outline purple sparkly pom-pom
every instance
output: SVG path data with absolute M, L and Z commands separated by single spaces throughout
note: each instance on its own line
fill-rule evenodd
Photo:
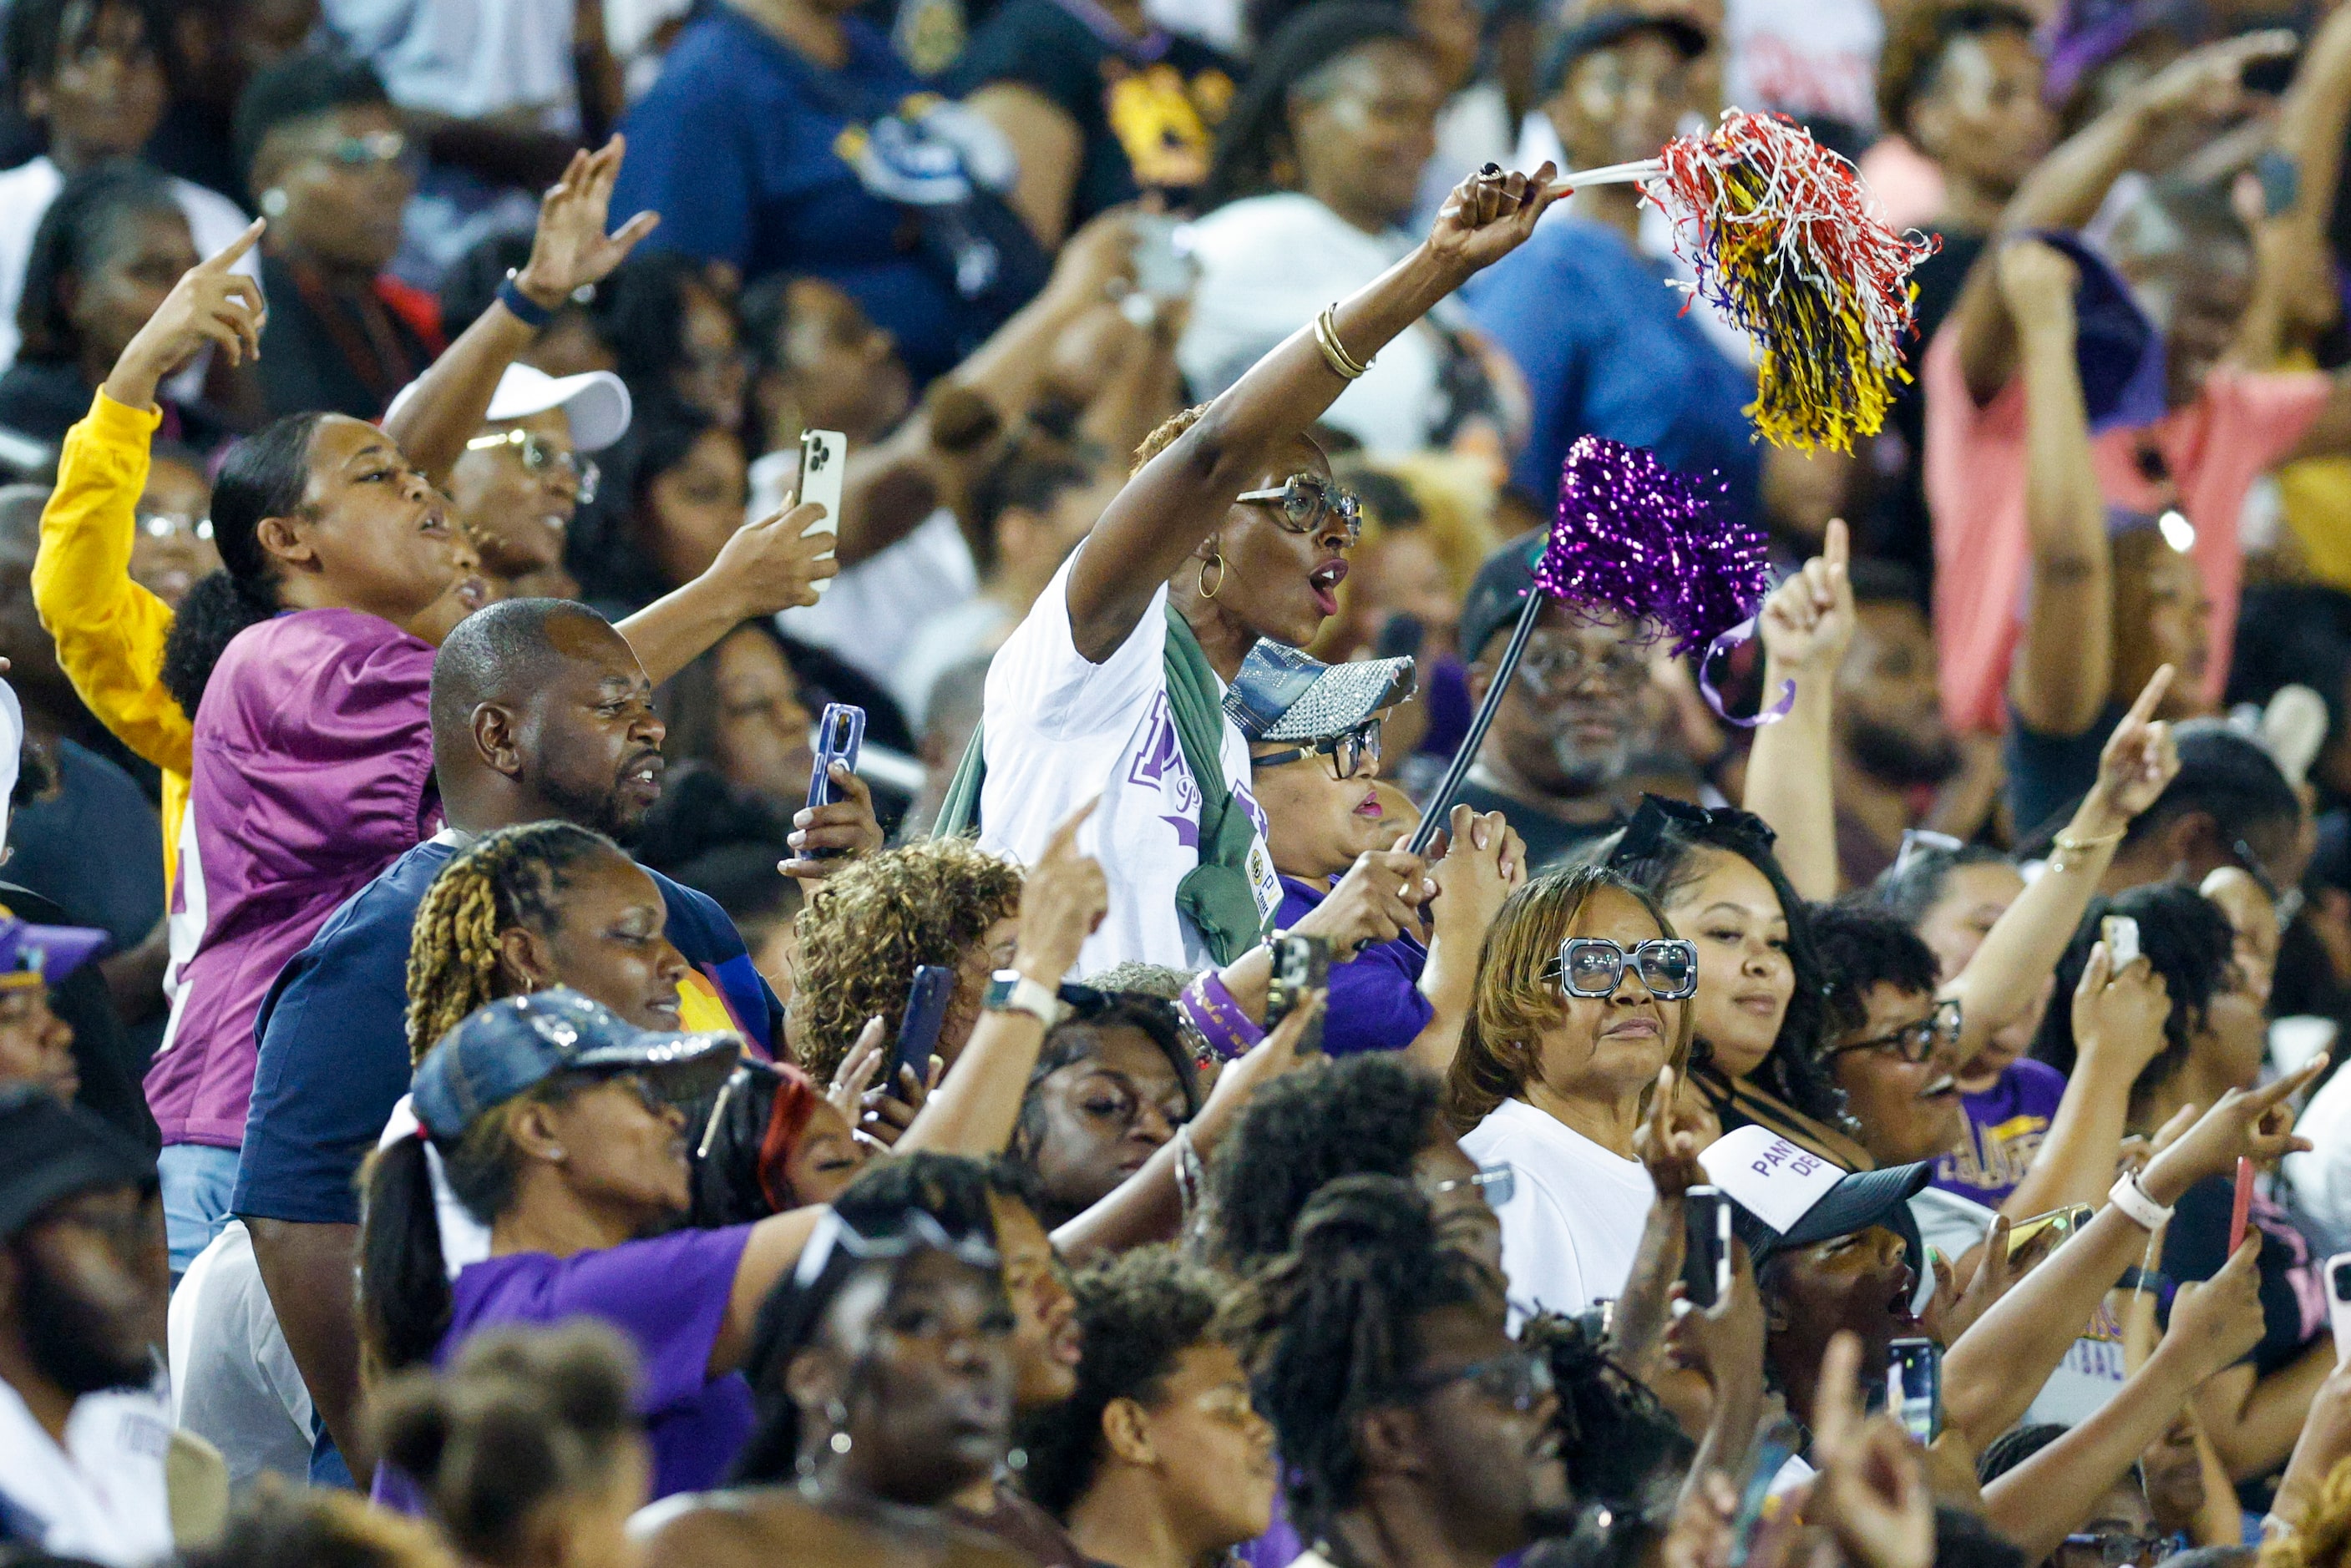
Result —
M 1675 472 L 1647 451 L 1589 434 L 1573 443 L 1564 464 L 1558 514 L 1534 576 L 1542 592 L 1573 604 L 1614 611 L 1673 638 L 1675 655 L 1699 653 L 1756 612 L 1771 584 L 1766 541 L 1761 531 L 1727 522 L 1717 510 L 1725 487 Z

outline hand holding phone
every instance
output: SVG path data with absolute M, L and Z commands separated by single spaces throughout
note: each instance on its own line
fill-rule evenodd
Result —
M 828 702 L 820 718 L 814 737 L 814 756 L 805 805 L 811 809 L 832 804 L 844 797 L 836 792 L 831 776 L 831 765 L 839 761 L 854 773 L 860 755 L 867 715 L 860 706 Z M 840 850 L 812 850 L 814 856 L 838 855 Z
M 2108 951 L 2110 972 L 2118 972 L 2141 956 L 2138 922 L 2133 916 L 2106 916 L 2101 922 L 2101 934 Z
M 2095 1210 L 2088 1204 L 2073 1204 L 2013 1222 L 2009 1232 L 2008 1255 L 2012 1260 L 2035 1240 L 2047 1234 L 2052 1251 L 2093 1217 Z
M 1732 1216 L 1730 1202 L 1719 1189 L 1708 1184 L 1690 1187 L 1684 1195 L 1686 1239 L 1686 1254 L 1681 1276 L 1688 1301 L 1698 1310 L 1709 1309 L 1729 1295 L 1730 1284 Z
M 1941 1413 L 1940 1394 L 1940 1349 L 1931 1338 L 1897 1338 L 1891 1343 L 1886 1380 L 1886 1407 L 1920 1445 L 1929 1445 L 1939 1436 Z
M 903 1074 L 911 1070 L 917 1084 L 927 1084 L 930 1065 L 956 987 L 956 971 L 945 966 L 926 965 L 917 967 L 911 987 L 884 1088 L 893 1096 L 903 1094 Z

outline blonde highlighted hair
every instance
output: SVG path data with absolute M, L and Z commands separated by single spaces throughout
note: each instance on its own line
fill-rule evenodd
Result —
M 1648 912 L 1665 939 L 1676 934 L 1658 899 L 1604 866 L 1577 866 L 1534 877 L 1508 897 L 1486 934 L 1479 955 L 1470 1014 L 1446 1079 L 1443 1109 L 1456 1129 L 1465 1133 L 1540 1076 L 1540 1035 L 1566 1017 L 1567 1001 L 1560 979 L 1552 971 L 1562 943 L 1575 929 L 1593 895 L 1604 890 L 1621 891 Z M 1685 1002 L 1667 1059 L 1678 1074 L 1687 1070 L 1694 1011 Z

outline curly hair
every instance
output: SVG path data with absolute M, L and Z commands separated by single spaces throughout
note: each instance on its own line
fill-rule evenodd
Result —
M 1082 1339 L 1077 1391 L 1069 1400 L 1039 1413 L 1025 1427 L 1021 1445 L 1030 1459 L 1024 1476 L 1029 1497 L 1065 1521 L 1071 1510 L 1092 1488 L 1102 1457 L 1102 1419 L 1108 1406 L 1122 1398 L 1151 1407 L 1164 1397 L 1164 1384 L 1183 1352 L 1211 1339 L 1223 1290 L 1219 1278 L 1165 1246 L 1148 1246 L 1112 1257 L 1079 1273 L 1071 1282 Z
M 2170 1005 L 2164 1025 L 2166 1045 L 2141 1071 L 2132 1088 L 2132 1101 L 2164 1084 L 2187 1062 L 2196 1034 L 2204 1026 L 2212 999 L 2228 987 L 2234 954 L 2234 931 L 2223 911 L 2191 888 L 2175 884 L 2153 884 L 2132 888 L 2112 898 L 2095 899 L 2054 971 L 2055 1001 L 2045 1012 L 2030 1054 L 2069 1076 L 2077 1054 L 2069 1000 L 2080 981 L 2106 916 L 2126 916 L 2138 921 L 2140 950 L 2166 983 Z
M 1255 1094 L 1213 1156 L 1209 1178 L 1213 1256 L 1217 1262 L 1235 1270 L 1279 1253 L 1287 1247 L 1297 1218 L 1318 1189 L 1337 1179 L 1364 1173 L 1409 1179 L 1415 1160 L 1438 1122 L 1440 1085 L 1436 1076 L 1389 1053 L 1374 1053 L 1310 1065 L 1279 1077 Z
M 2351 1557 L 2351 1458 L 2338 1462 L 2325 1477 L 2314 1502 L 2297 1530 L 2283 1532 L 2265 1541 L 2260 1551 L 2257 1568 L 2333 1568 Z
M 1732 821 L 1710 821 L 1703 825 L 1677 821 L 1663 827 L 1653 853 L 1627 858 L 1614 854 L 1625 836 L 1620 832 L 1589 847 L 1586 857 L 1609 865 L 1665 904 L 1704 877 L 1704 851 L 1729 854 L 1747 860 L 1771 886 L 1788 925 L 1786 951 L 1793 974 L 1793 990 L 1778 1033 L 1766 1058 L 1750 1075 L 1753 1083 L 1793 1109 L 1834 1127 L 1847 1127 L 1843 1095 L 1816 1054 L 1826 1026 L 1826 1007 L 1820 959 L 1812 935 L 1809 909 L 1788 879 L 1768 841 Z M 1711 1056 L 1706 1041 L 1696 1041 L 1693 1059 L 1702 1066 Z
M 1907 994 L 1934 994 L 1940 979 L 1940 960 L 1906 923 L 1891 913 L 1856 902 L 1844 901 L 1812 907 L 1813 932 L 1823 964 L 1831 1028 L 1842 1034 L 1863 1027 L 1867 1020 L 1867 992 L 1882 983 Z
M 1231 1297 L 1221 1326 L 1250 1370 L 1254 1402 L 1274 1425 L 1285 1466 L 1291 1517 L 1309 1542 L 1325 1535 L 1335 1517 L 1356 1501 L 1364 1473 L 1354 1435 L 1359 1418 L 1368 1411 L 1408 1402 L 1416 1396 L 1412 1379 L 1423 1358 L 1419 1320 L 1452 1306 L 1492 1310 L 1498 1330 L 1503 1314 L 1499 1282 L 1483 1264 L 1439 1244 L 1427 1201 L 1408 1179 L 1356 1175 L 1334 1181 L 1315 1195 L 1300 1216 L 1288 1253 L 1244 1281 Z
M 419 905 L 413 929 L 407 973 L 407 1030 L 412 1063 L 419 1063 L 445 1033 L 481 1006 L 506 994 L 499 977 L 499 932 L 521 926 L 547 935 L 559 924 L 558 907 L 576 868 L 606 857 L 623 861 L 628 857 L 611 840 L 571 823 L 549 820 L 496 829 L 459 853 L 437 875 Z
M 638 1357 L 616 1330 L 590 1319 L 576 1318 L 563 1324 L 498 1328 L 469 1339 L 453 1366 L 440 1374 L 420 1368 L 401 1374 L 372 1393 L 369 1409 L 381 1453 L 423 1488 L 434 1519 L 471 1562 L 484 1563 L 521 1562 L 532 1511 L 550 1499 L 590 1492 L 605 1483 L 626 1442 L 640 1429 L 632 1397 Z
M 1593 894 L 1606 888 L 1619 891 L 1636 900 L 1655 920 L 1661 936 L 1671 940 L 1675 930 L 1655 897 L 1604 866 L 1570 867 L 1535 877 L 1509 895 L 1482 941 L 1473 989 L 1473 1005 L 1446 1081 L 1446 1112 L 1457 1131 L 1467 1132 L 1541 1074 L 1535 1040 L 1565 1017 L 1567 1002 L 1551 968 Z M 1668 1058 L 1678 1073 L 1687 1065 L 1694 1008 L 1677 1003 L 1679 1024 Z
M 1019 867 L 963 838 L 919 839 L 856 862 L 820 887 L 796 919 L 803 961 L 794 1007 L 799 1017 L 801 1065 L 820 1083 L 829 1082 L 865 1022 L 878 1015 L 893 1033 L 902 1020 L 909 983 L 919 965 L 958 967 L 995 921 L 1019 914 L 1022 877 Z

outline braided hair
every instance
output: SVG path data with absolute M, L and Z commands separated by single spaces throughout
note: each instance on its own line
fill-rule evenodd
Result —
M 1256 1406 L 1273 1422 L 1287 1470 L 1290 1514 L 1307 1541 L 1327 1535 L 1335 1518 L 1357 1501 L 1364 1471 L 1353 1436 L 1360 1417 L 1368 1411 L 1409 1403 L 1417 1396 L 1412 1380 L 1423 1358 L 1419 1321 L 1446 1308 L 1490 1309 L 1499 1326 L 1502 1312 L 1501 1284 L 1483 1264 L 1438 1242 L 1428 1202 L 1409 1179 L 1369 1175 L 1342 1178 L 1325 1186 L 1300 1213 L 1289 1253 L 1246 1279 L 1228 1303 L 1223 1327 L 1249 1366 Z
M 408 1037 L 413 1062 L 419 1063 L 446 1032 L 482 1005 L 506 993 L 498 976 L 500 931 L 522 926 L 544 934 L 557 926 L 559 897 L 571 886 L 569 872 L 601 857 L 623 857 L 620 847 L 601 835 L 567 821 L 550 820 L 498 828 L 462 851 L 443 868 L 424 895 L 414 921 L 407 973 Z

